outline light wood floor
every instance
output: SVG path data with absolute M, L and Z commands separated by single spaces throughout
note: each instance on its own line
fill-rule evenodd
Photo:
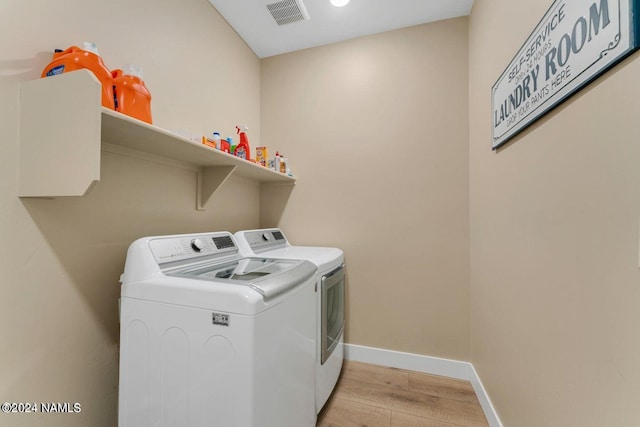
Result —
M 345 361 L 340 379 L 332 395 L 319 415 L 317 427 L 489 427 L 470 382 L 415 372 L 349 361 Z

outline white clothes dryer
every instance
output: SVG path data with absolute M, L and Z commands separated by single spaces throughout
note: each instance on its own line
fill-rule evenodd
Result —
M 344 355 L 344 316 L 345 290 L 344 255 L 341 249 L 330 247 L 292 246 L 281 229 L 275 228 L 263 229 L 237 231 L 234 235 L 242 253 L 246 256 L 262 256 L 278 259 L 296 259 L 310 261 L 318 267 L 317 285 L 317 326 L 316 363 L 316 411 L 320 412 L 334 388 L 341 372 Z
M 232 235 L 226 232 L 148 237 L 133 242 L 128 251 L 124 272 L 121 278 L 119 420 L 119 427 L 161 426 L 202 427 L 256 427 L 315 426 L 317 417 L 315 395 L 315 295 L 317 268 L 311 262 L 242 256 Z

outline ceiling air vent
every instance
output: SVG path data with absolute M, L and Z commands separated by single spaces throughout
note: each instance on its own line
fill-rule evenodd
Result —
M 282 0 L 267 5 L 267 7 L 277 24 L 281 26 L 295 22 L 310 19 L 306 8 L 302 2 L 302 0 Z

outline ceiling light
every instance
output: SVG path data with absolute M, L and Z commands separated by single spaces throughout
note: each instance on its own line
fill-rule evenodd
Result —
M 331 4 L 334 6 L 338 7 L 342 7 L 348 4 L 350 0 L 330 0 Z

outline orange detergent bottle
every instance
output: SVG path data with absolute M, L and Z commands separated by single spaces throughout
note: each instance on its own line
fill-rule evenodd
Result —
M 115 98 L 115 110 L 150 124 L 152 123 L 151 110 L 151 96 L 142 79 L 142 69 L 133 65 L 124 66 L 124 70 L 117 69 L 112 72 Z
M 72 46 L 63 51 L 63 50 L 56 49 L 53 56 L 53 60 L 44 69 L 41 77 L 48 77 L 80 69 L 87 69 L 91 71 L 101 83 L 102 87 L 102 105 L 107 108 L 115 109 L 113 89 L 113 79 L 111 73 L 104 64 L 97 50 L 94 43 L 84 42 L 84 50 L 76 46 Z
M 250 160 L 250 149 L 248 139 L 246 133 L 248 128 L 246 125 L 236 126 L 237 132 L 240 136 L 240 143 L 236 146 L 234 154 L 238 157 L 248 160 Z

